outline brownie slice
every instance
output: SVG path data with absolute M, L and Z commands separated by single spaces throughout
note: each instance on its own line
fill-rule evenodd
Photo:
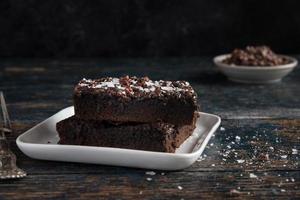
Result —
M 79 118 L 88 120 L 90 119 L 102 121 L 132 122 L 151 123 L 157 122 L 159 121 L 178 125 L 191 124 L 193 120 L 194 113 L 197 109 L 196 93 L 187 81 L 153 81 L 146 77 L 141 78 L 124 76 L 126 77 L 114 78 L 108 77 L 94 80 L 86 79 L 81 80 L 75 88 L 74 93 L 74 99 L 75 115 Z
M 127 123 L 120 125 L 112 124 L 108 122 L 101 122 L 93 120 L 83 120 L 73 116 L 57 123 L 57 129 L 60 139 L 59 143 L 62 144 L 76 145 L 95 146 L 109 147 L 133 149 L 173 153 L 177 147 L 179 147 L 192 133 L 195 128 L 195 122 L 197 117 L 195 117 L 191 125 L 176 126 L 171 124 L 159 122 L 147 124 L 135 123 Z

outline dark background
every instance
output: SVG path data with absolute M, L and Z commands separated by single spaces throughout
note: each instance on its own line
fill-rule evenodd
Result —
M 213 55 L 230 51 L 235 47 L 243 47 L 248 44 L 263 44 L 270 45 L 276 52 L 296 54 L 300 52 L 300 13 L 299 0 L 282 0 L 278 1 L 270 0 L 163 0 L 159 1 L 151 0 L 65 0 L 58 1 L 49 0 L 0 0 L 0 57 L 5 58 L 27 57 L 32 58 L 112 57 L 156 57 Z

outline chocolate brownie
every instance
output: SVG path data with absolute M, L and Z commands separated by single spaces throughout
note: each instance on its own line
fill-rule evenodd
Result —
M 141 78 L 124 76 L 120 78 L 114 78 L 108 77 L 94 80 L 86 79 L 81 80 L 75 88 L 74 93 L 74 99 L 75 115 L 79 118 L 88 120 L 90 119 L 102 121 L 131 122 L 152 123 L 160 121 L 177 125 L 192 124 L 194 113 L 197 109 L 196 93 L 187 81 L 153 81 L 146 77 Z
M 176 126 L 171 124 L 159 122 L 153 123 L 138 123 L 132 122 L 119 125 L 112 124 L 108 122 L 92 120 L 83 120 L 73 116 L 57 123 L 57 129 L 60 139 L 59 143 L 62 144 L 77 145 L 96 146 L 109 147 L 133 149 L 173 153 L 192 133 L 195 127 L 195 122 L 197 117 L 196 114 L 191 125 Z

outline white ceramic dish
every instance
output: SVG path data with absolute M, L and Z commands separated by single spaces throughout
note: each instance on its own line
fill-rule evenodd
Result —
M 221 120 L 219 116 L 205 113 L 200 113 L 200 118 L 197 122 L 196 128 L 194 132 L 176 151 L 176 153 L 167 153 L 126 149 L 116 148 L 67 145 L 63 145 L 57 144 L 59 137 L 56 131 L 56 123 L 61 120 L 74 115 L 74 107 L 69 107 L 62 110 L 56 114 L 27 131 L 18 137 L 16 141 L 18 146 L 24 154 L 32 158 L 46 160 L 74 162 L 99 164 L 131 167 L 166 170 L 177 170 L 185 168 L 193 164 L 202 153 L 209 140 L 220 124 Z
M 288 64 L 275 66 L 245 66 L 231 65 L 221 62 L 231 54 L 226 54 L 224 55 L 216 56 L 213 60 L 216 65 L 218 66 L 219 70 L 227 76 L 229 80 L 235 81 L 236 82 L 249 83 L 260 84 L 273 83 L 281 81 L 281 79 L 287 75 L 297 66 L 298 62 L 295 58 L 290 57 L 282 55 L 281 56 L 285 57 L 291 60 L 292 62 Z

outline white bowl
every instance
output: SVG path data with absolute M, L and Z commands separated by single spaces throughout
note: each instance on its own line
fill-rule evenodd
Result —
M 273 83 L 281 81 L 281 79 L 287 75 L 296 67 L 298 63 L 297 59 L 288 56 L 280 55 L 281 56 L 291 60 L 291 63 L 283 65 L 273 66 L 244 66 L 231 64 L 231 65 L 223 63 L 222 61 L 229 56 L 231 55 L 229 54 L 224 54 L 226 55 L 222 55 L 216 56 L 213 60 L 216 65 L 217 65 L 219 70 L 227 76 L 229 80 L 236 82 L 249 83 L 260 84 Z

